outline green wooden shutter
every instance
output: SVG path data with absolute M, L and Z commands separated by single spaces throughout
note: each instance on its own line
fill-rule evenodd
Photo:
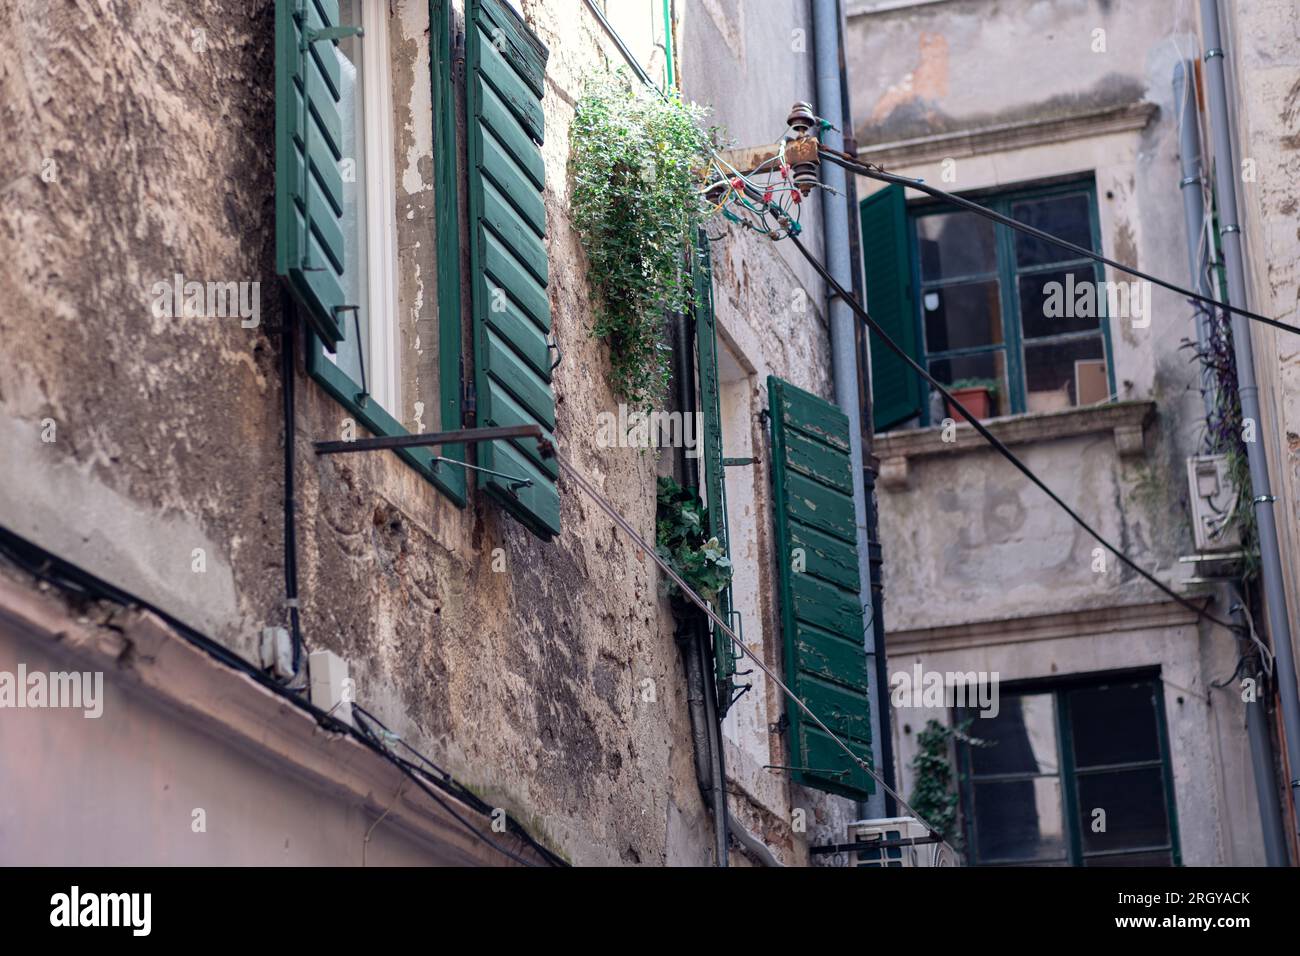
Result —
M 339 26 L 338 0 L 276 0 L 276 180 L 277 274 L 286 278 L 309 323 L 332 351 L 342 337 L 345 313 L 343 207 L 343 183 L 339 163 L 342 158 L 341 71 L 333 39 L 311 39 L 310 31 L 330 30 Z
M 903 186 L 891 185 L 861 201 L 861 243 L 864 257 L 867 306 L 872 316 L 892 339 L 905 349 L 913 358 L 920 358 L 917 340 L 911 252 Z M 923 394 L 921 381 L 914 371 L 895 353 L 874 337 L 870 342 L 874 427 L 877 432 L 887 430 L 919 414 L 922 408 Z
M 704 478 L 710 537 L 717 537 L 724 553 L 730 557 L 725 504 L 725 471 L 720 408 L 720 391 L 718 375 L 716 324 L 713 302 L 711 255 L 707 235 L 702 228 L 697 232 L 697 252 L 694 272 L 695 310 L 697 364 L 703 427 Z M 733 697 L 735 655 L 730 638 L 715 629 L 714 636 L 716 674 L 720 711 L 725 714 Z M 732 619 L 731 591 L 729 586 L 718 597 L 718 614 L 730 623 Z
M 773 376 L 768 379 L 771 426 L 777 572 L 785 653 L 785 679 L 795 693 L 870 766 L 872 762 L 870 708 L 849 447 L 849 423 L 846 415 L 836 406 Z M 874 791 L 874 780 L 793 704 L 786 704 L 793 779 L 810 787 L 860 798 Z
M 540 149 L 543 139 L 543 80 L 548 51 L 509 5 L 498 0 L 470 0 L 467 58 L 470 181 L 471 281 L 478 425 L 482 427 L 540 424 L 550 436 L 555 426 L 555 402 L 551 387 L 549 276 L 543 196 L 545 169 Z M 528 488 L 496 475 L 480 474 L 480 485 L 539 536 L 548 539 L 560 531 L 558 468 L 553 459 L 543 458 L 534 439 L 479 444 L 479 466 L 533 482 Z

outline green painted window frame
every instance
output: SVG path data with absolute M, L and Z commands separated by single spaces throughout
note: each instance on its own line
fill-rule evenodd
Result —
M 430 0 L 430 77 L 434 117 L 435 208 L 439 366 L 439 430 L 454 430 L 463 427 L 461 396 L 462 392 L 461 245 L 458 191 L 459 172 L 454 84 L 451 49 L 451 0 Z M 403 436 L 411 432 L 364 392 L 359 383 L 325 356 L 326 343 L 313 329 L 307 327 L 307 371 L 355 420 L 376 436 Z M 451 445 L 436 449 L 425 448 L 397 449 L 398 455 L 461 508 L 466 504 L 466 470 L 454 464 L 435 462 L 438 455 L 456 462 L 466 462 L 465 445 Z M 344 335 L 352 329 L 345 322 Z
M 1090 259 L 1062 259 L 1048 264 L 1018 269 L 1015 258 L 1015 230 L 995 223 L 996 267 L 994 273 L 944 277 L 941 282 L 922 282 L 918 220 L 929 216 L 955 212 L 961 209 L 944 201 L 926 199 L 907 203 L 907 239 L 911 253 L 912 287 L 917 290 L 913 304 L 917 360 L 928 369 L 933 361 L 1004 351 L 1011 415 L 1027 414 L 1025 366 L 1018 280 L 1023 275 L 1091 266 L 1097 283 L 1105 280 L 1104 266 Z M 998 280 L 1003 338 L 1001 345 L 929 352 L 925 334 L 924 303 L 926 291 L 937 286 L 949 286 L 994 277 Z M 961 195 L 1009 217 L 1013 204 L 1029 200 L 1086 194 L 1090 220 L 1089 226 L 1094 252 L 1102 249 L 1095 179 L 1092 175 L 1007 189 L 985 190 Z M 1111 396 L 1116 393 L 1110 319 L 1104 298 L 1099 303 L 1099 327 Z M 1036 346 L 1085 339 L 1097 334 L 1090 331 L 1035 339 Z M 921 428 L 937 424 L 931 419 L 929 397 L 923 396 L 920 413 Z
M 1000 688 L 1000 701 L 1012 696 L 1052 694 L 1057 744 L 1057 776 L 1061 784 L 1063 822 L 1067 831 L 1068 865 L 1083 866 L 1088 860 L 1146 852 L 1169 852 L 1174 867 L 1182 866 L 1178 820 L 1162 682 L 1159 671 L 1148 668 L 1092 674 L 1049 680 L 1029 680 L 1003 684 Z M 1118 853 L 1083 851 L 1077 780 L 1082 774 L 1074 766 L 1073 721 L 1068 702 L 1070 692 L 1118 683 L 1150 684 L 1155 701 L 1154 714 L 1159 755 L 1158 760 L 1135 761 L 1107 766 L 1105 772 L 1160 766 L 1169 838 L 1169 845 L 1127 849 Z M 980 861 L 976 856 L 976 822 L 973 803 L 973 784 L 977 779 L 972 772 L 969 743 L 957 747 L 959 795 L 967 857 L 971 865 L 1000 866 L 1048 865 L 1031 861 Z M 979 735 L 978 719 L 969 729 L 969 735 L 978 739 Z M 998 777 L 1031 777 L 1052 775 L 1025 773 Z M 955 711 L 951 716 L 953 721 L 960 719 Z M 1087 772 L 1098 772 L 1096 767 Z

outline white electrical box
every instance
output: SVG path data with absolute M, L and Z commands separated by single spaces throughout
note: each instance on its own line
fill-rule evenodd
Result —
M 308 659 L 310 679 L 310 698 L 313 705 L 345 723 L 352 724 L 352 704 L 355 698 L 353 681 L 349 677 L 348 662 L 329 650 L 311 652 Z
M 1241 547 L 1240 531 L 1232 517 L 1237 507 L 1240 491 L 1233 484 L 1230 476 L 1227 455 L 1191 457 L 1187 459 L 1189 495 L 1196 549 L 1201 554 L 1235 550 Z
M 943 843 L 931 842 L 897 845 L 908 840 L 926 840 L 930 835 L 928 828 L 913 817 L 897 817 L 855 822 L 849 825 L 849 842 L 853 844 L 863 843 L 869 846 L 852 852 L 850 865 L 858 867 L 926 867 L 955 866 L 959 863 L 950 849 Z

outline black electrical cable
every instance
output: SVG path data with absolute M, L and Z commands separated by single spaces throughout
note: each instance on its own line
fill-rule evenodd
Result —
M 1300 335 L 1300 327 L 1219 301 L 1127 265 L 985 207 L 968 199 L 929 185 L 921 180 L 890 173 L 878 167 L 849 159 L 845 155 L 822 146 L 819 155 L 845 169 L 878 181 L 912 188 L 977 214 L 993 221 L 1111 267 L 1181 295 L 1192 301 L 1239 314 L 1251 320 L 1259 322 Z
M 283 395 L 284 437 L 284 564 L 286 603 L 288 607 L 292 642 L 292 672 L 295 679 L 301 671 L 303 644 L 300 622 L 299 605 L 296 531 L 295 426 L 295 385 L 294 350 L 297 312 L 291 297 L 286 289 L 281 286 L 281 372 Z
M 384 741 L 368 728 L 368 717 L 386 731 L 382 724 L 357 705 L 353 704 L 353 712 L 363 724 L 367 725 L 363 731 L 376 747 L 380 748 L 396 766 L 437 804 L 484 844 L 525 867 L 533 867 L 533 864 L 490 840 L 461 816 L 445 801 L 430 789 L 425 782 L 426 772 L 416 765 L 393 753 Z M 444 780 L 448 779 L 444 773 Z
M 1173 590 L 1150 573 L 1105 538 L 1047 485 L 919 363 L 891 338 L 860 304 L 854 296 L 843 288 L 825 268 L 804 246 L 796 235 L 789 239 L 819 275 L 885 345 L 900 357 L 970 423 L 975 430 L 1000 454 L 1070 516 L 1079 526 L 1122 562 L 1175 601 L 1205 619 L 1234 632 L 1237 626 L 1217 617 Z
M 105 601 L 127 608 L 136 607 L 153 613 L 184 639 L 221 663 L 247 676 L 259 685 L 312 716 L 325 729 L 352 737 L 370 750 L 409 774 L 401 759 L 357 728 L 316 707 L 229 649 L 164 610 L 122 590 L 0 525 L 0 553 L 12 563 L 38 579 L 87 601 Z M 434 782 L 446 794 L 485 815 L 490 815 L 492 808 L 441 770 L 445 779 Z M 508 814 L 505 821 L 512 832 L 535 852 L 554 866 L 570 865 L 536 840 Z M 476 836 L 506 856 L 517 859 L 513 853 L 489 840 L 452 810 L 453 816 Z

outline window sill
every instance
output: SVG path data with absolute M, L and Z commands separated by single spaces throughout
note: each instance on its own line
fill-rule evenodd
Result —
M 1140 457 L 1144 453 L 1146 428 L 1155 417 L 1156 405 L 1150 401 L 1127 401 L 1041 414 L 1027 414 L 990 419 L 983 424 L 1007 446 L 1043 442 L 1105 432 L 1113 432 L 1117 454 L 1122 458 Z M 910 460 L 924 456 L 957 455 L 987 450 L 989 446 L 967 422 L 957 425 L 952 440 L 944 441 L 942 426 L 886 433 L 875 437 L 873 451 L 879 462 L 879 484 L 888 490 L 904 490 L 909 485 Z

